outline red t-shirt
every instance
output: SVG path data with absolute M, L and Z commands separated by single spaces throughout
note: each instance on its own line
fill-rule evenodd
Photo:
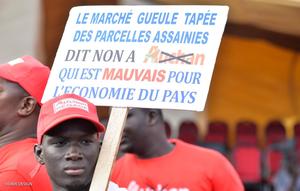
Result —
M 33 148 L 36 143 L 36 139 L 29 138 L 24 140 L 12 143 L 0 148 L 0 191 L 52 191 L 50 181 L 47 172 L 44 166 L 39 164 L 36 160 L 34 156 Z
M 243 191 L 244 189 L 241 181 L 236 171 L 227 159 L 221 154 L 213 150 L 208 149 L 188 144 L 178 140 L 170 140 L 175 146 L 171 152 L 163 156 L 149 159 L 141 159 L 132 154 L 126 154 L 117 161 L 114 167 L 112 175 L 112 181 L 116 182 L 119 186 L 128 188 L 128 191 L 153 191 L 174 191 L 178 190 L 183 191 Z

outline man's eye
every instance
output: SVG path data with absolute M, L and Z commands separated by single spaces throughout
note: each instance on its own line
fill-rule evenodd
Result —
M 93 142 L 90 140 L 82 140 L 81 143 L 87 145 Z
M 66 142 L 65 140 L 59 140 L 52 143 L 56 146 L 63 146 L 67 143 Z

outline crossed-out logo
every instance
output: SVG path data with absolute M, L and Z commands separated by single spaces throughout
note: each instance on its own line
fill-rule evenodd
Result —
M 149 63 L 147 62 L 154 63 L 162 63 L 181 64 L 201 65 L 204 65 L 205 55 L 203 54 L 185 53 L 181 50 L 176 51 L 178 52 L 170 53 L 166 52 L 159 49 L 158 46 L 152 46 L 149 50 L 149 51 L 145 56 L 144 63 Z
M 137 182 L 133 180 L 133 181 L 130 182 L 128 186 L 128 191 L 189 191 L 189 189 L 187 188 L 164 188 L 166 187 L 160 184 L 157 184 L 156 187 L 152 187 L 148 186 L 144 188 L 137 184 Z

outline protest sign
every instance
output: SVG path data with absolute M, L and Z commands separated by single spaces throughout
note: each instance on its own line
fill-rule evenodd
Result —
M 127 112 L 129 107 L 172 109 L 200 111 L 204 109 L 217 54 L 227 19 L 228 11 L 228 6 L 173 5 L 167 6 L 158 6 L 85 6 L 72 8 L 53 64 L 42 102 L 65 93 L 74 93 L 87 99 L 96 105 L 113 107 L 96 168 L 90 190 L 106 190 L 113 161 L 117 152 Z
M 95 104 L 103 106 L 132 107 L 138 107 L 172 109 L 202 111 L 205 105 L 216 57 L 227 18 L 228 6 L 85 6 L 73 8 L 70 13 L 62 39 L 58 49 L 42 102 L 65 93 L 74 93 L 84 97 Z

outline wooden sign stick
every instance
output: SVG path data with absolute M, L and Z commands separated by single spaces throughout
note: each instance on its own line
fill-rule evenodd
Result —
M 128 107 L 122 108 L 113 107 L 111 111 L 108 123 L 103 142 L 101 149 L 95 169 L 91 185 L 89 191 L 106 191 L 107 189 L 110 176 L 113 164 L 118 151 L 119 146 L 122 135 L 123 130 L 126 120 L 128 111 Z

